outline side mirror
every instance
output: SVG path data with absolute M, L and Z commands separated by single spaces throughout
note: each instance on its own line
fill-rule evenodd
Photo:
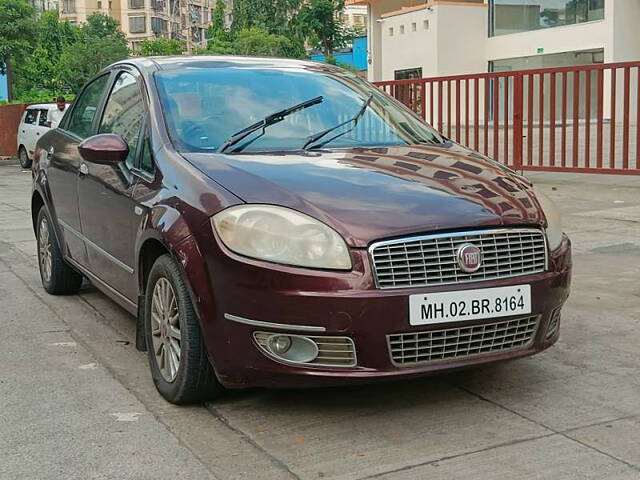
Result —
M 114 165 L 125 161 L 129 153 L 129 147 L 125 140 L 120 135 L 114 134 L 98 134 L 84 140 L 78 147 L 79 152 L 83 159 L 92 163 L 104 165 Z

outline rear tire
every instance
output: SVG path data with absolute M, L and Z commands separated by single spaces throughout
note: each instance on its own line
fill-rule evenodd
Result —
M 23 169 L 27 169 L 31 168 L 32 162 L 32 161 L 29 157 L 27 152 L 24 146 L 20 146 L 18 153 L 18 160 L 19 158 L 20 165 Z
M 54 295 L 59 295 L 74 294 L 78 292 L 83 280 L 83 276 L 76 271 L 65 262 L 62 255 L 49 216 L 43 206 L 38 213 L 37 222 L 37 240 L 38 260 L 42 285 L 47 292 Z
M 174 404 L 184 404 L 201 402 L 213 399 L 221 395 L 225 391 L 217 379 L 213 368 L 209 361 L 199 320 L 196 314 L 185 282 L 178 266 L 169 255 L 165 254 L 158 258 L 151 269 L 147 284 L 145 298 L 145 328 L 148 356 L 153 381 L 160 394 L 168 401 Z

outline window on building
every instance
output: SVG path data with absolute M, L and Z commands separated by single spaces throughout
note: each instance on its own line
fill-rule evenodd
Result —
M 414 21 L 411 25 L 411 29 L 414 33 L 417 29 L 417 25 Z
M 405 32 L 405 27 L 406 26 L 402 25 L 400 27 L 400 34 L 404 34 Z
M 62 12 L 65 13 L 75 13 L 76 9 L 75 2 L 75 0 L 63 0 L 62 5 Z
M 425 30 L 429 30 L 430 24 L 429 25 L 429 20 L 424 20 L 423 23 L 423 29 Z
M 97 2 L 97 9 L 100 10 L 102 9 L 102 2 L 99 0 Z
M 411 69 L 397 70 L 394 73 L 394 80 L 402 80 L 409 79 L 422 78 L 422 68 L 409 68 Z
M 393 36 L 394 34 L 394 28 L 392 27 L 390 27 L 388 31 L 389 31 L 389 36 Z
M 490 0 L 491 35 L 495 36 L 580 23 L 604 19 L 604 0 Z
M 144 8 L 144 0 L 129 0 L 129 8 L 132 9 L 140 9 Z
M 130 33 L 146 33 L 146 17 L 129 17 L 129 29 Z

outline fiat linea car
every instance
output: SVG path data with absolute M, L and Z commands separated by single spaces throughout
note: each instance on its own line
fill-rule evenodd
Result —
M 39 139 L 34 157 L 32 210 L 43 287 L 52 295 L 78 292 L 84 277 L 137 318 L 137 348 L 147 350 L 152 378 L 160 393 L 170 402 L 183 403 L 211 399 L 228 387 L 308 387 L 410 377 L 526 356 L 546 349 L 558 339 L 561 308 L 569 293 L 571 265 L 570 247 L 554 205 L 519 174 L 442 136 L 406 108 L 369 83 L 335 66 L 296 60 L 202 56 L 126 60 L 107 68 L 84 87 L 59 126 Z

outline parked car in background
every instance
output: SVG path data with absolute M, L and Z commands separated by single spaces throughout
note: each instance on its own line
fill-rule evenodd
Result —
M 152 378 L 159 392 L 170 402 L 184 403 L 211 399 L 227 388 L 258 386 L 303 387 L 406 378 L 531 355 L 549 347 L 558 340 L 561 309 L 570 292 L 571 248 L 554 205 L 523 176 L 440 135 L 410 110 L 363 79 L 334 66 L 295 60 L 237 57 L 180 57 L 126 60 L 108 67 L 86 85 L 58 128 L 41 136 L 34 156 L 32 210 L 42 284 L 51 295 L 76 293 L 84 277 L 138 318 L 136 346 L 147 351 Z
M 18 127 L 17 138 L 17 154 L 22 168 L 30 168 L 32 163 L 33 156 L 37 140 L 48 131 L 58 125 L 52 125 L 51 120 L 58 108 L 57 103 L 38 104 L 29 105 L 23 114 L 21 121 Z

